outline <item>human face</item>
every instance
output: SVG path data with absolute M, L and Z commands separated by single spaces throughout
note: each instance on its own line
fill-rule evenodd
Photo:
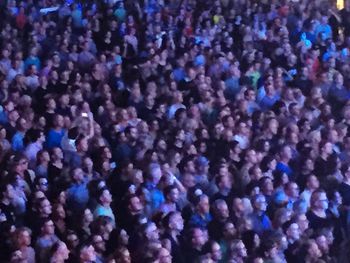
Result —
M 22 231 L 19 237 L 20 241 L 20 243 L 21 243 L 27 246 L 30 246 L 31 242 L 31 236 L 29 232 L 25 230 L 23 231 Z
M 167 249 L 163 248 L 161 248 L 159 255 L 159 263 L 171 263 L 172 261 L 172 257 L 170 253 Z
M 299 226 L 299 228 L 301 232 L 302 233 L 307 230 L 309 226 L 309 222 L 305 214 L 301 214 L 303 215 L 300 215 L 297 222 Z
M 91 223 L 93 220 L 93 215 L 90 209 L 85 209 L 84 214 L 84 221 L 88 223 Z
M 104 203 L 110 204 L 112 201 L 112 195 L 111 195 L 109 190 L 104 190 L 102 194 L 102 197 L 101 198 Z
M 69 251 L 65 243 L 64 242 L 60 242 L 60 246 L 59 247 L 58 252 L 62 259 L 67 260 L 69 257 Z
M 207 196 L 203 196 L 202 198 L 201 196 L 201 199 L 198 205 L 199 211 L 204 214 L 209 212 L 209 200 Z
M 256 207 L 261 211 L 266 211 L 267 205 L 267 204 L 266 200 L 264 196 L 259 197 L 256 201 Z
M 82 169 L 78 168 L 74 170 L 73 175 L 74 179 L 78 182 L 81 182 L 83 180 L 84 176 Z
M 43 215 L 49 216 L 52 212 L 52 207 L 49 200 L 48 199 L 44 199 L 41 203 L 40 206 L 40 210 L 39 208 L 40 213 L 45 214 Z
M 203 246 L 205 243 L 206 242 L 204 234 L 202 230 L 198 228 L 197 227 L 194 231 L 192 238 L 192 245 L 195 246 Z
M 103 239 L 100 235 L 95 235 L 93 238 L 93 243 L 94 247 L 97 252 L 102 253 L 106 250 L 105 243 Z
M 215 261 L 213 262 L 217 262 L 221 260 L 222 258 L 222 252 L 220 246 L 216 241 L 212 246 L 211 250 L 212 258 Z
M 328 142 L 324 145 L 323 149 L 326 154 L 332 154 L 333 150 L 332 145 L 330 142 Z
M 319 181 L 316 176 L 312 175 L 309 179 L 308 184 L 307 184 L 310 189 L 317 189 L 319 186 Z
M 294 239 L 294 240 L 298 240 L 300 237 L 300 230 L 298 224 L 294 223 L 293 224 L 292 223 L 288 229 L 287 233 L 288 237 Z
M 146 234 L 147 238 L 151 241 L 157 241 L 159 238 L 159 232 L 157 226 L 153 223 L 151 224 L 150 224 L 146 230 Z
M 322 255 L 322 253 L 319 248 L 316 242 L 314 241 L 313 240 L 308 250 L 308 254 L 313 258 L 320 258 Z
M 181 232 L 183 230 L 184 226 L 184 221 L 180 213 L 176 213 L 171 219 L 171 225 L 173 225 L 173 226 L 177 231 Z
M 84 262 L 92 262 L 96 261 L 96 253 L 94 247 L 91 245 L 87 247 L 82 248 L 84 249 L 80 252 L 80 257 L 83 261 Z
M 237 250 L 237 254 L 242 258 L 248 257 L 247 256 L 247 251 L 245 246 L 243 242 L 241 242 L 243 241 L 239 242 L 236 248 Z
M 175 189 L 171 190 L 170 194 L 170 198 L 172 202 L 176 203 L 178 201 L 179 197 L 179 191 L 176 187 Z
M 226 203 L 222 203 L 222 204 L 218 206 L 218 212 L 219 216 L 223 219 L 227 219 L 229 216 L 229 212 L 228 207 Z
M 49 235 L 53 235 L 54 234 L 55 226 L 54 228 L 54 224 L 51 220 L 47 222 L 44 225 L 44 230 L 45 234 Z
M 299 188 L 297 184 L 295 183 L 291 183 L 289 186 L 289 192 L 291 197 L 294 198 L 298 198 L 299 194 Z
M 324 210 L 328 209 L 328 206 L 329 202 L 327 197 L 325 193 L 320 193 L 316 202 L 317 203 L 317 207 L 321 209 L 325 209 Z

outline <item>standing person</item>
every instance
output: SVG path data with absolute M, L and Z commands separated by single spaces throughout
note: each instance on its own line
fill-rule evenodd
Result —
M 315 231 L 319 229 L 324 228 L 331 227 L 333 223 L 329 213 L 328 208 L 329 202 L 325 191 L 321 189 L 318 189 L 312 193 L 310 201 L 310 209 L 306 214 L 310 224 L 310 228 L 311 228 Z
M 181 263 L 185 263 L 185 255 L 183 245 L 184 240 L 182 239 L 181 235 L 184 228 L 184 222 L 180 212 L 173 211 L 168 213 L 166 217 L 164 218 L 165 232 L 163 238 L 167 239 L 170 241 L 171 249 L 171 254 L 174 261 L 175 262 Z
M 32 246 L 31 245 L 31 235 L 32 233 L 30 229 L 26 227 L 21 227 L 23 228 L 18 228 L 14 233 L 14 240 L 15 248 L 21 251 L 23 259 L 24 259 L 29 263 L 34 263 L 36 262 L 35 257 L 35 252 Z
M 252 197 L 252 201 L 253 211 L 251 215 L 253 222 L 253 230 L 257 232 L 260 236 L 264 231 L 270 230 L 272 229 L 272 225 L 270 220 L 266 213 L 267 205 L 266 199 L 264 195 L 260 194 L 259 194 Z
M 46 147 L 49 149 L 51 149 L 55 147 L 61 147 L 61 143 L 62 139 L 63 138 L 65 133 L 64 124 L 64 120 L 62 115 L 56 114 L 53 118 L 53 127 L 51 127 L 47 134 L 46 143 Z
M 49 262 L 50 258 L 50 251 L 54 244 L 59 241 L 58 237 L 54 234 L 55 230 L 54 224 L 51 219 L 48 218 L 43 221 L 41 228 L 41 232 L 37 240 L 35 245 L 37 253 L 37 258 L 38 262 L 43 262 L 41 263 Z

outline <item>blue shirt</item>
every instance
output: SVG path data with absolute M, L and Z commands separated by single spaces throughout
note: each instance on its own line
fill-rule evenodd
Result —
M 79 184 L 77 183 L 73 184 L 67 191 L 67 204 L 71 211 L 79 213 L 83 211 L 86 207 L 89 200 L 89 192 L 87 186 L 87 180 Z
M 40 71 L 41 63 L 38 57 L 28 57 L 24 62 L 24 70 L 27 71 L 28 67 L 31 65 L 35 65 L 38 71 L 39 69 Z
M 210 213 L 205 214 L 204 217 L 203 217 L 197 213 L 196 213 L 192 215 L 189 221 L 189 225 L 192 227 L 196 227 L 203 228 L 201 229 L 207 228 L 208 224 L 212 221 L 212 217 Z
M 12 144 L 11 142 L 12 148 L 15 151 L 22 151 L 24 149 L 24 145 L 23 141 L 24 137 L 24 133 L 17 131 L 14 135 L 12 139 Z
M 148 198 L 147 199 L 150 205 L 151 211 L 154 212 L 160 208 L 161 204 L 165 202 L 165 199 L 162 191 L 159 190 L 156 186 L 151 183 L 146 183 L 146 187 L 149 192 Z
M 267 96 L 264 96 L 260 102 L 259 101 L 260 106 L 263 111 L 271 109 L 271 107 L 280 99 L 278 98 L 280 97 L 276 96 L 271 97 L 266 95 Z
M 276 166 L 276 170 L 278 170 L 286 174 L 290 177 L 293 175 L 293 171 L 289 166 L 284 164 L 285 163 L 278 162 Z
M 260 234 L 265 231 L 270 230 L 272 229 L 272 225 L 270 220 L 268 216 L 264 213 L 261 215 L 259 215 L 255 213 L 253 213 L 252 216 L 253 226 L 253 230 L 259 234 Z
M 65 131 L 66 130 L 62 129 L 61 130 L 57 132 L 56 130 L 52 129 L 50 129 L 47 135 L 46 141 L 46 145 L 48 149 L 51 149 L 55 147 L 61 147 L 61 143 L 63 136 L 64 138 Z

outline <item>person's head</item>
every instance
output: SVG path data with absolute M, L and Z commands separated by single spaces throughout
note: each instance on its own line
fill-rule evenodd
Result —
M 88 263 L 96 261 L 96 256 L 97 258 L 96 252 L 92 244 L 86 244 L 82 246 L 79 251 L 79 259 L 81 263 Z
M 41 217 L 46 218 L 47 218 L 51 215 L 52 211 L 52 207 L 50 201 L 45 197 L 43 197 L 38 200 L 38 209 L 37 209 L 39 212 Z
M 80 168 L 74 168 L 71 172 L 71 177 L 76 183 L 80 183 L 82 182 L 84 178 L 84 174 L 82 169 Z
M 139 214 L 141 213 L 143 209 L 143 205 L 140 199 L 137 195 L 130 195 L 128 198 L 127 205 L 128 211 L 132 214 Z
M 88 208 L 87 208 L 83 211 L 82 218 L 82 222 L 84 225 L 88 225 L 93 222 L 93 215 L 90 209 Z
M 162 172 L 161 167 L 159 164 L 155 163 L 151 163 L 148 168 L 148 170 L 149 180 L 156 185 L 158 184 L 162 176 Z
M 100 254 L 103 254 L 104 253 L 106 249 L 105 242 L 101 235 L 93 235 L 91 239 L 92 239 L 92 244 L 94 247 L 96 252 Z
M 184 221 L 181 215 L 181 213 L 177 212 L 170 212 L 164 219 L 165 225 L 169 230 L 174 231 L 179 233 L 183 230 L 184 226 Z
M 47 163 L 50 161 L 50 156 L 48 151 L 46 150 L 40 150 L 37 154 L 37 160 L 38 164 Z
M 41 233 L 43 236 L 46 235 L 54 235 L 55 227 L 53 221 L 50 219 L 48 218 L 44 220 L 42 225 L 41 228 Z
M 279 154 L 280 158 L 283 159 L 290 160 L 292 157 L 292 151 L 290 146 L 289 145 L 285 145 L 281 147 Z
M 88 141 L 88 137 L 83 136 L 79 136 L 77 139 L 75 144 L 76 144 L 77 151 L 80 152 L 84 153 L 88 151 L 89 146 Z
M 258 212 L 265 212 L 267 208 L 267 204 L 265 196 L 261 194 L 259 194 L 252 197 L 252 203 L 254 210 L 256 210 Z
M 76 249 L 79 244 L 79 240 L 78 236 L 74 231 L 70 230 L 67 231 L 67 235 L 66 242 L 68 247 L 71 251 Z
M 196 227 L 197 228 L 192 228 L 190 231 L 190 236 L 189 234 L 190 240 L 189 238 L 191 247 L 195 247 L 193 248 L 199 247 L 203 247 L 204 243 L 205 245 L 206 240 L 204 231 L 200 228 Z
M 175 203 L 178 201 L 179 197 L 179 191 L 176 186 L 170 185 L 172 186 L 169 186 L 164 189 L 164 193 L 166 200 L 170 202 Z
M 292 181 L 290 182 L 288 182 L 285 187 L 285 190 L 286 194 L 290 197 L 288 198 L 297 199 L 299 196 L 299 189 L 300 191 L 298 184 Z
M 315 260 L 319 259 L 322 255 L 322 253 L 317 244 L 315 240 L 313 239 L 309 239 L 303 246 L 300 253 L 303 253 L 308 260 Z
M 209 212 L 209 207 L 210 209 L 209 202 L 209 197 L 207 195 L 203 194 L 202 194 L 198 196 L 197 196 L 195 200 L 195 205 L 198 212 L 198 213 L 203 214 L 205 214 Z
M 329 252 L 329 245 L 325 236 L 321 233 L 320 232 L 317 236 L 316 234 L 315 240 L 319 248 L 323 254 L 328 254 Z
M 326 155 L 331 155 L 333 152 L 333 146 L 331 142 L 325 141 L 327 142 L 321 142 L 319 148 L 320 146 L 320 149 L 321 153 L 328 154 Z
M 232 202 L 232 209 L 234 213 L 238 214 L 242 214 L 244 211 L 244 206 L 241 198 L 237 197 L 235 197 Z
M 15 237 L 14 243 L 15 243 L 17 249 L 19 249 L 24 246 L 30 246 L 31 244 L 31 238 L 32 232 L 29 228 L 25 227 L 21 227 L 17 229 L 16 229 L 14 237 Z
M 109 206 L 111 204 L 112 200 L 112 196 L 110 192 L 107 188 L 102 188 L 104 189 L 101 189 L 98 196 L 99 196 L 98 199 L 99 203 L 100 203 L 105 206 Z
M 245 245 L 242 240 L 236 239 L 235 240 L 234 239 L 230 245 L 229 250 L 230 255 L 236 258 L 236 257 L 241 258 L 243 259 L 247 257 L 247 250 L 245 246 Z
M 302 233 L 306 233 L 305 232 L 309 227 L 309 221 L 306 216 L 306 214 L 302 213 L 300 214 L 296 214 L 293 218 L 292 220 L 298 224 L 300 232 Z
M 57 260 L 55 261 L 57 262 L 63 262 L 69 258 L 69 251 L 66 244 L 64 242 L 60 241 L 58 241 L 52 246 L 51 251 L 51 259 Z
M 54 114 L 53 123 L 55 128 L 63 128 L 64 126 L 64 119 L 62 115 L 58 114 L 56 114 L 55 116 Z
M 311 208 L 315 210 L 322 210 L 324 211 L 329 208 L 328 207 L 329 203 L 326 192 L 324 190 L 320 189 L 319 189 L 317 190 L 316 190 L 312 193 L 310 201 Z
M 114 254 L 115 256 L 114 258 L 118 260 L 117 262 L 124 263 L 131 263 L 131 255 L 127 247 L 123 246 L 119 248 L 118 248 Z
M 290 220 L 283 224 L 283 229 L 287 237 L 287 239 L 292 241 L 293 242 L 299 240 L 301 232 L 300 231 L 299 226 L 297 223 Z
M 260 239 L 257 233 L 253 230 L 250 230 L 243 232 L 241 237 L 244 244 L 247 249 L 248 253 L 251 254 L 255 252 L 255 248 L 256 250 L 260 245 Z
M 312 191 L 318 189 L 320 184 L 318 178 L 313 174 L 312 174 L 307 177 L 307 179 L 306 184 L 307 188 L 311 190 Z
M 64 220 L 66 217 L 66 213 L 63 205 L 58 203 L 56 203 L 55 205 L 54 203 L 52 215 L 53 220 L 57 220 L 62 219 Z
M 143 233 L 144 237 L 147 242 L 155 242 L 159 241 L 159 231 L 155 223 L 150 221 L 143 225 Z
M 1 195 L 2 199 L 12 200 L 14 199 L 16 194 L 14 188 L 12 184 L 3 184 L 1 187 Z
M 214 201 L 213 208 L 215 212 L 215 216 L 221 221 L 221 220 L 225 220 L 228 219 L 229 215 L 229 210 L 226 201 L 225 201 L 222 199 L 218 199 Z
M 169 250 L 163 247 L 162 247 L 158 250 L 157 261 L 155 262 L 164 263 L 170 263 L 172 262 L 172 258 L 171 254 Z

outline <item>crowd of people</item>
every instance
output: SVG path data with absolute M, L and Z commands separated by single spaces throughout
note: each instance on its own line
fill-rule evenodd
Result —
M 0 8 L 0 262 L 23 263 L 92 263 L 149 263 L 194 263 L 293 262 L 308 263 L 349 262 L 350 250 L 350 88 L 350 1 L 339 11 L 334 0 L 95 0 L 66 1 L 56 0 L 1 0 Z

